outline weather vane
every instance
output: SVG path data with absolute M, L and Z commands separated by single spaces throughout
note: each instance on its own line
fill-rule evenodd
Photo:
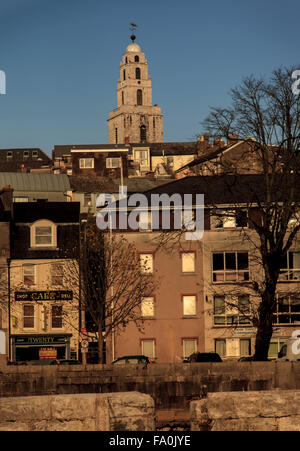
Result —
M 132 22 L 130 22 L 130 29 L 132 33 L 131 38 L 131 39 L 133 43 L 136 37 L 135 34 L 134 34 L 137 27 L 137 24 L 136 24 Z

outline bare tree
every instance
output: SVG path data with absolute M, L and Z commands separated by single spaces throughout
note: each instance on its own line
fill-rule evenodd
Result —
M 244 141 L 247 154 L 242 157 L 251 163 L 248 173 L 254 172 L 261 177 L 255 181 L 253 177 L 242 177 L 239 173 L 240 166 L 238 160 L 233 164 L 228 164 L 228 160 L 219 158 L 219 169 L 227 180 L 227 188 L 231 194 L 233 208 L 238 210 L 242 203 L 247 211 L 249 226 L 256 236 L 248 234 L 249 239 L 255 247 L 263 269 L 263 280 L 261 286 L 254 286 L 260 298 L 257 320 L 257 329 L 254 360 L 266 360 L 273 329 L 273 317 L 276 307 L 277 298 L 276 293 L 283 261 L 296 238 L 300 227 L 299 207 L 300 197 L 299 183 L 300 157 L 300 97 L 292 93 L 292 76 L 293 68 L 280 68 L 272 73 L 270 79 L 250 77 L 244 79 L 240 86 L 231 90 L 232 104 L 230 108 L 213 108 L 202 125 L 210 134 L 218 138 L 229 138 L 237 132 L 239 141 Z M 239 191 L 241 184 L 245 195 L 244 203 Z M 244 166 L 243 173 L 247 172 Z
M 98 344 L 98 353 L 99 363 L 103 363 L 104 344 L 112 333 L 116 333 L 120 329 L 125 328 L 129 322 L 135 322 L 138 328 L 142 328 L 143 322 L 140 309 L 142 299 L 153 294 L 156 286 L 153 275 L 148 272 L 147 262 L 141 263 L 139 255 L 136 250 L 135 246 L 118 233 L 104 232 L 98 229 L 95 223 L 95 218 L 89 217 L 83 234 L 80 259 L 81 265 L 71 265 L 65 272 L 68 280 L 67 284 L 71 286 L 74 281 L 81 279 L 81 308 L 85 313 L 89 325 Z

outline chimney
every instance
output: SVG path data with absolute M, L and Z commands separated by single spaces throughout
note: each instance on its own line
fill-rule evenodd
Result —
M 0 192 L 0 199 L 2 203 L 4 212 L 5 211 L 13 211 L 13 190 L 10 185 L 5 185 Z
M 197 146 L 197 152 L 198 156 L 201 156 L 209 151 L 211 147 L 209 141 L 209 134 L 207 133 L 203 135 L 198 137 Z
M 228 136 L 227 141 L 227 145 L 230 146 L 236 144 L 238 141 L 238 137 L 235 133 L 230 136 Z

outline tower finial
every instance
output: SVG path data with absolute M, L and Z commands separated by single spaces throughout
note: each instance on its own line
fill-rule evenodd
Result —
M 135 23 L 131 22 L 130 23 L 130 27 L 131 25 L 130 29 L 132 33 L 130 37 L 132 41 L 133 43 L 136 38 L 135 33 L 134 35 L 137 25 Z

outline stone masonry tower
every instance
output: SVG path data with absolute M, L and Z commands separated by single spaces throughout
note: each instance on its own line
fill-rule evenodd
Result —
M 163 116 L 161 112 L 161 108 L 157 105 L 152 106 L 152 88 L 150 76 L 148 74 L 148 63 L 139 45 L 135 43 L 135 35 L 131 36 L 132 43 L 128 45 L 120 64 L 120 76 L 117 87 L 117 109 L 109 111 L 108 128 L 108 144 L 144 143 L 163 142 Z

